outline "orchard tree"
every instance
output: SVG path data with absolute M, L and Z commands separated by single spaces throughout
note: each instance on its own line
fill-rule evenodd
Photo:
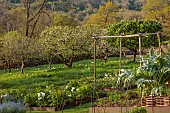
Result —
M 41 53 L 39 55 L 44 59 L 48 61 L 49 65 L 49 69 L 51 69 L 52 59 L 56 57 L 57 56 L 59 43 L 57 41 L 57 36 L 54 35 L 57 34 L 57 35 L 60 34 L 60 31 L 55 29 L 57 28 L 55 27 L 50 27 L 52 28 L 47 28 L 44 30 L 42 32 L 39 39 L 38 40 L 39 47 L 38 47 L 39 49 L 38 50 L 39 52 L 37 53 Z
M 30 40 L 24 36 L 20 33 L 15 31 L 12 31 L 7 33 L 2 36 L 2 42 L 1 40 L 2 47 L 0 48 L 1 54 L 1 58 L 5 63 L 6 61 L 7 66 L 9 70 L 10 73 L 11 71 L 11 67 L 12 63 L 17 63 L 19 62 L 21 66 L 21 73 L 24 73 L 24 63 L 27 59 L 28 58 L 30 53 L 31 53 L 31 51 L 29 47 L 30 47 Z
M 142 12 L 143 10 L 143 15 L 145 19 L 152 19 L 157 21 L 161 23 L 165 29 L 164 29 L 167 34 L 168 32 L 168 35 L 170 35 L 169 31 L 170 27 L 170 0 L 147 0 L 147 2 L 145 6 L 143 7 Z
M 109 27 L 108 28 L 108 34 L 111 35 L 127 35 L 141 33 L 154 33 L 162 30 L 163 29 L 160 23 L 153 21 L 146 21 L 135 20 L 131 21 L 122 21 Z M 136 58 L 137 51 L 139 47 L 139 39 L 137 38 L 123 38 L 122 41 L 122 46 L 128 48 L 128 49 L 133 51 L 134 53 L 134 60 L 135 62 Z M 157 46 L 158 44 L 158 40 L 156 35 L 151 35 L 153 36 L 143 37 L 142 40 L 142 48 L 148 48 L 152 46 Z M 114 41 L 114 45 L 117 46 L 119 45 L 119 38 L 115 38 L 117 39 L 109 39 L 110 44 L 113 44 Z
M 100 6 L 98 11 L 97 13 L 92 15 L 89 19 L 86 24 L 89 25 L 91 25 L 96 24 L 101 26 L 102 27 L 107 27 L 109 25 L 114 23 L 115 21 L 116 23 L 116 19 L 118 10 L 118 6 L 115 4 L 114 4 L 110 1 L 109 0 L 106 4 L 106 5 L 103 6 L 103 5 Z
M 92 36 L 101 34 L 103 32 L 97 27 L 87 27 L 78 26 L 74 27 L 62 26 L 53 26 L 55 27 L 48 28 L 42 33 L 41 37 L 47 37 L 53 40 L 50 41 L 54 44 L 49 43 L 49 46 L 45 46 L 47 51 L 45 53 L 51 56 L 52 55 L 57 55 L 57 58 L 61 61 L 68 67 L 72 67 L 73 61 L 78 57 L 85 54 L 91 54 L 91 50 L 93 42 L 92 37 Z M 50 49 L 47 49 L 48 48 Z

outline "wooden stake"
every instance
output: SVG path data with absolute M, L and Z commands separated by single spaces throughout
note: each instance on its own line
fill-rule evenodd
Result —
M 120 51 L 119 64 L 119 76 L 121 74 L 122 64 L 122 38 L 120 38 Z
M 159 45 L 159 50 L 161 56 L 161 47 L 160 36 L 160 32 L 157 32 L 158 41 Z
M 93 98 L 92 96 L 93 99 L 93 103 L 95 100 L 95 95 L 96 81 L 96 38 L 94 38 L 94 77 L 93 90 Z M 92 113 L 95 113 L 95 106 L 92 106 Z
M 141 36 L 139 34 L 139 51 L 140 63 L 140 68 L 142 65 L 142 61 L 141 48 Z

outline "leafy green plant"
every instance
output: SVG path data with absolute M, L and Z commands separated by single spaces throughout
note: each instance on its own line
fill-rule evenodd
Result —
M 28 94 L 24 96 L 24 102 L 26 106 L 37 106 L 36 102 L 37 98 L 37 94 L 35 93 L 33 93 L 29 94 L 28 92 Z
M 98 84 L 97 84 L 99 89 L 106 88 L 114 88 L 117 86 L 115 85 L 117 82 L 117 78 L 118 80 L 117 75 L 110 73 L 105 73 L 103 77 L 98 80 Z
M 144 108 L 135 108 L 130 111 L 126 113 L 147 113 L 146 109 Z
M 150 91 L 149 94 L 154 94 L 160 96 L 162 95 L 165 88 L 166 88 L 164 84 L 169 80 L 170 80 L 170 65 L 168 57 L 163 57 L 159 55 L 158 55 L 151 50 L 150 54 L 151 53 L 149 58 L 145 61 L 143 66 L 141 67 L 139 67 L 138 72 L 137 71 L 139 79 L 137 80 L 137 84 L 138 88 L 140 88 L 144 90 Z

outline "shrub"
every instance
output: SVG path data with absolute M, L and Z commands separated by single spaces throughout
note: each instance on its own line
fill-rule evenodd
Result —
M 6 94 L 2 96 L 2 101 L 3 103 L 12 102 L 16 102 L 17 100 L 17 98 L 13 95 Z
M 130 99 L 138 98 L 138 93 L 135 91 L 130 91 L 126 92 L 129 93 L 127 95 L 129 100 Z
M 4 103 L 0 105 L 0 113 L 26 113 L 26 109 L 21 103 L 11 102 L 6 102 L 8 103 Z
M 129 112 L 127 113 L 147 113 L 146 109 L 144 108 L 135 108 L 133 109 Z

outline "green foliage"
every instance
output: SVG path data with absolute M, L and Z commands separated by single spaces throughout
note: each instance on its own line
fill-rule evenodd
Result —
M 132 21 L 122 21 L 110 26 L 109 26 L 107 30 L 109 35 L 116 35 L 114 36 L 121 35 L 127 35 L 143 33 L 154 33 L 162 30 L 162 27 L 160 23 L 153 21 L 148 20 L 144 21 L 138 20 L 134 20 Z M 134 62 L 135 60 L 135 56 L 139 47 L 139 38 L 137 37 L 133 37 L 129 38 L 123 38 L 122 41 L 122 46 L 133 51 L 134 51 Z M 142 37 L 141 41 L 142 43 L 141 45 L 143 49 L 146 48 L 148 48 L 154 46 L 158 46 L 158 40 L 156 36 L 157 35 L 150 35 L 147 37 Z M 112 39 L 108 39 L 108 42 L 111 44 L 109 45 L 113 45 L 117 47 L 119 44 L 119 38 L 110 38 Z
M 142 8 L 143 16 L 146 19 L 151 19 L 155 20 L 159 22 L 163 25 L 164 29 L 164 32 L 167 34 L 165 35 L 170 35 L 169 32 L 170 26 L 169 28 L 170 21 L 170 17 L 169 12 L 170 8 L 170 4 L 169 0 L 147 0 L 146 5 Z
M 62 62 L 63 62 L 69 67 L 71 67 L 73 62 L 74 58 L 87 54 L 87 55 L 91 54 L 92 44 L 92 36 L 100 35 L 104 32 L 96 26 L 91 27 L 87 26 L 78 26 L 74 27 L 62 26 L 53 26 L 53 27 L 45 29 L 41 34 L 41 36 L 40 40 L 45 43 L 43 43 L 42 53 L 46 54 L 43 56 L 48 56 L 45 58 L 48 58 L 54 54 L 58 56 L 58 59 Z M 45 45 L 44 47 L 43 45 Z
M 143 33 L 154 33 L 162 30 L 162 27 L 160 23 L 153 21 L 148 20 L 144 21 L 138 20 L 135 20 L 131 21 L 122 21 L 109 27 L 108 28 L 107 30 L 109 35 L 127 35 Z M 125 38 L 123 39 L 122 40 L 123 46 L 128 48 L 134 50 L 138 49 L 139 45 L 139 41 L 138 38 Z M 152 35 L 151 37 L 150 35 L 147 37 L 142 38 L 142 48 L 147 48 L 151 46 L 155 46 L 159 44 L 158 43 L 157 37 Z M 109 42 L 112 43 L 114 42 L 117 46 L 119 41 L 119 40 L 118 38 L 116 39 L 110 39 Z M 153 41 L 154 40 L 156 41 Z
M 129 112 L 127 113 L 147 113 L 146 109 L 144 108 L 135 108 L 133 109 Z
M 117 80 L 118 83 L 123 82 L 122 85 L 123 83 L 124 87 L 128 87 L 133 84 L 134 84 L 134 81 L 136 76 L 134 75 L 132 70 L 129 70 L 121 69 L 121 73 L 119 77 L 118 78 L 118 82 Z
M 134 91 L 128 90 L 130 91 L 126 91 L 128 92 L 124 95 L 127 96 L 127 97 L 130 101 L 130 99 L 135 99 L 139 97 L 137 92 L 135 91 Z
M 27 38 L 26 37 L 22 35 L 22 33 L 16 31 L 12 31 L 10 32 L 9 32 L 3 35 L 2 38 L 1 42 L 2 46 L 0 49 L 1 53 L 0 55 L 0 59 L 2 59 L 5 64 L 6 62 L 7 69 L 8 67 L 10 71 L 10 69 L 12 64 L 23 63 L 27 61 L 27 59 L 31 57 L 31 53 L 35 52 L 33 51 L 33 47 L 31 45 L 33 41 L 31 39 Z
M 33 88 L 41 86 L 44 87 L 49 84 L 49 83 L 54 82 L 55 85 L 60 86 L 64 85 L 64 84 L 70 80 L 76 79 L 75 80 L 86 77 L 90 77 L 90 81 L 92 79 L 93 75 L 93 59 L 89 60 L 82 60 L 74 63 L 72 68 L 68 68 L 61 64 L 53 64 L 51 69 L 48 68 L 48 65 L 42 65 L 34 67 L 25 68 L 25 73 L 23 74 L 19 73 L 19 70 L 17 69 L 13 69 L 11 73 L 9 73 L 5 70 L 0 70 L 0 75 L 1 73 L 0 80 L 0 86 L 1 90 L 0 93 L 5 93 L 6 91 L 14 89 L 19 93 L 19 89 L 24 92 L 26 93 L 28 91 L 24 91 L 24 87 L 29 90 L 30 84 Z M 97 60 L 97 73 L 98 77 L 100 77 L 104 76 L 105 73 L 112 73 L 114 69 L 114 73 L 117 73 L 119 68 L 119 64 L 117 63 L 119 60 L 118 56 L 113 58 L 108 58 L 108 60 L 107 64 L 104 64 L 103 61 L 99 60 Z M 123 58 L 122 61 L 123 65 L 124 64 L 122 68 L 127 69 L 133 68 L 135 67 L 137 68 L 139 64 L 138 62 L 134 63 L 128 61 L 131 61 L 131 58 Z
M 144 60 L 144 64 L 141 68 L 140 66 L 137 73 L 139 78 L 137 82 L 138 87 L 143 88 L 145 88 L 143 89 L 150 92 L 148 93 L 154 94 L 160 96 L 164 94 L 165 93 L 163 93 L 165 88 L 166 88 L 164 84 L 170 79 L 170 67 L 169 69 L 170 65 L 169 60 L 168 58 L 170 57 L 163 57 L 159 55 L 155 54 L 151 54 L 151 55 L 145 62 Z
M 66 104 L 64 103 L 72 102 L 76 100 L 84 99 L 88 97 L 91 98 L 92 90 L 91 85 L 87 84 L 87 82 L 85 82 L 82 84 L 81 84 L 77 81 L 73 81 L 75 80 L 71 81 L 64 87 L 62 88 L 57 87 L 53 85 L 48 86 L 47 85 L 45 89 L 39 88 L 41 87 L 36 88 L 36 90 L 32 91 L 24 96 L 24 100 L 26 105 L 33 106 L 41 106 L 39 107 L 46 106 L 55 106 L 59 109 L 63 109 L 60 107 Z
M 89 25 L 94 25 L 96 24 L 101 26 L 102 27 L 107 27 L 109 25 L 114 23 L 115 21 L 116 23 L 116 18 L 118 10 L 118 6 L 115 4 L 114 4 L 110 1 L 109 1 L 105 4 L 107 5 L 102 5 L 100 6 L 98 11 L 97 13 L 92 15 L 89 19 L 86 24 Z
M 67 14 L 59 14 L 59 12 L 55 18 L 54 16 L 54 25 L 57 26 L 76 26 L 77 24 L 77 23 L 74 18 L 70 16 Z
M 99 89 L 108 88 L 115 88 L 118 86 L 116 85 L 117 83 L 118 76 L 111 73 L 106 74 L 106 72 L 103 78 L 102 76 L 102 78 L 98 80 L 97 86 Z

